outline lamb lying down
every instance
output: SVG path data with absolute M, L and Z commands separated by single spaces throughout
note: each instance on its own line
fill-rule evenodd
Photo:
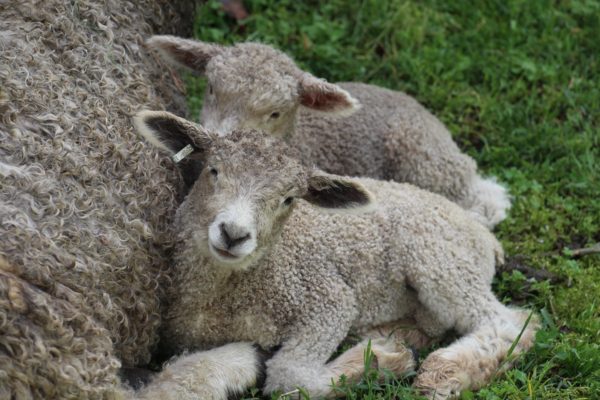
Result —
M 146 389 L 169 398 L 226 398 L 228 392 L 242 390 L 256 381 L 260 356 L 250 343 L 266 348 L 280 347 L 266 363 L 265 393 L 304 387 L 314 398 L 333 396 L 332 384 L 345 374 L 350 380 L 360 378 L 364 342 L 328 363 L 329 359 L 351 328 L 368 335 L 397 321 L 412 319 L 418 329 L 410 332 L 409 342 L 424 343 L 454 328 L 463 338 L 430 354 L 423 363 L 413 385 L 430 398 L 443 399 L 458 396 L 461 390 L 482 387 L 496 373 L 522 329 L 527 325 L 513 354 L 520 354 L 532 346 L 538 324 L 532 320 L 527 326 L 529 312 L 505 307 L 494 297 L 490 286 L 496 264 L 503 259 L 502 247 L 490 232 L 458 206 L 440 196 L 406 184 L 335 176 L 307 167 L 297 161 L 295 151 L 280 140 L 256 131 L 237 131 L 223 138 L 207 131 L 203 127 L 165 112 L 145 112 L 137 115 L 134 125 L 149 141 L 173 155 L 190 145 L 185 172 L 195 182 L 176 213 L 177 246 L 174 257 L 164 337 L 173 351 L 197 351 L 174 360 Z M 414 369 L 415 361 L 398 336 L 376 338 L 373 349 L 380 365 L 399 374 Z
M 361 176 L 410 183 L 433 192 L 441 194 L 470 211 L 474 217 L 490 228 L 504 219 L 510 206 L 510 200 L 506 189 L 492 178 L 484 178 L 479 174 L 474 160 L 459 150 L 447 128 L 433 115 L 413 98 L 403 93 L 371 85 L 350 82 L 335 84 L 324 81 L 300 69 L 287 55 L 269 46 L 257 43 L 239 43 L 233 46 L 224 46 L 170 36 L 154 36 L 148 40 L 148 46 L 158 50 L 168 61 L 205 75 L 208 81 L 200 122 L 209 129 L 223 135 L 237 129 L 259 129 L 276 136 L 285 137 L 307 163 L 313 163 L 327 172 L 344 175 Z

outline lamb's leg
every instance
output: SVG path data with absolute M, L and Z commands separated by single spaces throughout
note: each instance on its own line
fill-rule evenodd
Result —
M 327 360 L 341 342 L 347 333 L 350 326 L 349 320 L 342 325 L 337 324 L 326 327 L 332 329 L 326 329 L 322 326 L 308 329 L 294 329 L 294 336 L 288 339 L 271 359 L 266 362 L 266 377 L 264 392 L 269 394 L 276 391 L 290 392 L 300 387 L 306 390 L 313 398 L 328 397 L 332 392 L 331 384 L 337 382 L 343 371 L 335 370 L 326 365 Z
M 491 248 L 479 257 L 483 267 L 479 267 L 472 262 L 466 262 L 464 258 L 452 257 L 453 254 L 460 254 L 460 246 L 454 250 L 449 244 L 444 253 L 440 248 L 439 254 L 429 254 L 433 259 L 444 260 L 444 268 L 432 268 L 430 264 L 423 267 L 417 266 L 407 270 L 407 279 L 416 291 L 422 308 L 416 310 L 415 315 L 419 328 L 433 336 L 442 329 L 454 329 L 460 334 L 465 336 L 451 345 L 433 352 L 423 363 L 414 385 L 432 398 L 443 399 L 458 396 L 463 389 L 476 389 L 487 383 L 508 354 L 512 344 L 523 327 L 527 312 L 510 309 L 500 303 L 491 291 L 488 274 L 497 259 L 496 249 Z M 538 324 L 533 319 L 529 324 L 513 354 L 517 355 L 531 347 Z
M 288 336 L 283 342 L 280 348 L 271 359 L 266 362 L 266 376 L 264 392 L 268 394 L 278 391 L 289 392 L 301 387 L 308 391 L 313 398 L 328 397 L 332 392 L 331 384 L 337 382 L 340 376 L 340 372 L 325 364 L 347 334 L 357 314 L 355 299 L 351 289 L 341 284 L 326 292 L 316 301 L 305 305 L 306 314 L 298 314 L 295 324 L 287 329 Z
M 265 388 L 265 393 L 270 393 L 276 390 L 287 392 L 293 391 L 297 387 L 302 387 L 310 394 L 312 398 L 335 397 L 335 392 L 331 387 L 344 376 L 347 382 L 357 382 L 362 376 L 364 372 L 365 362 L 364 358 L 368 340 L 365 340 L 342 354 L 331 362 L 326 364 L 322 362 L 323 357 L 313 360 L 299 355 L 284 345 L 284 353 L 278 354 L 271 360 L 267 362 L 267 378 Z M 414 371 L 416 364 L 412 351 L 400 343 L 396 343 L 394 339 L 378 338 L 371 342 L 371 349 L 375 357 L 376 367 L 388 370 L 398 376 L 402 375 L 410 371 Z
M 501 372 L 510 367 L 514 356 L 521 354 L 533 345 L 535 333 L 539 326 L 537 318 L 532 318 L 525 327 L 529 315 L 528 311 L 509 309 L 497 302 L 497 312 L 491 312 L 490 317 L 483 320 L 472 332 L 461 338 L 448 347 L 440 349 L 430 354 L 423 363 L 414 384 L 416 388 L 430 399 L 445 399 L 458 397 L 461 391 L 467 389 L 477 389 L 489 382 L 496 373 Z M 513 351 L 510 360 L 506 362 L 510 348 L 523 329 L 523 333 Z
M 226 400 L 230 394 L 240 393 L 256 384 L 263 369 L 263 361 L 259 350 L 250 343 L 234 343 L 210 350 L 183 355 L 166 365 L 162 371 L 145 387 L 137 393 L 137 398 L 141 400 Z
M 327 360 L 343 340 L 356 317 L 356 310 L 354 297 L 350 291 L 345 293 L 338 289 L 330 291 L 332 298 L 320 298 L 318 303 L 306 308 L 312 310 L 310 315 L 300 316 L 295 327 L 289 329 L 290 335 L 271 359 L 266 362 L 266 380 L 264 390 L 267 394 L 275 391 L 290 392 L 301 386 L 314 398 L 329 397 L 335 395 L 331 385 L 338 382 L 342 375 L 354 380 L 361 375 L 362 369 L 353 367 L 362 364 L 365 343 L 327 364 Z M 385 362 L 384 357 L 398 351 L 396 346 L 393 350 L 383 342 L 374 345 L 375 354 L 380 353 L 381 362 Z M 408 368 L 414 368 L 411 352 L 403 347 L 404 353 L 394 358 L 404 360 L 401 364 Z M 395 367 L 396 371 L 400 369 L 399 365 Z
M 190 399 L 225 400 L 229 394 L 238 393 L 254 385 L 262 372 L 262 356 L 255 347 L 247 343 L 234 343 L 212 350 L 184 355 L 170 363 L 154 378 L 150 384 L 138 392 L 136 398 L 142 400 L 175 399 Z M 330 386 L 332 382 L 337 382 L 343 374 L 350 381 L 358 381 L 364 372 L 364 354 L 367 344 L 366 339 L 325 366 L 316 365 L 318 369 L 325 372 L 326 379 L 322 379 L 319 392 L 312 386 L 291 374 L 292 381 L 297 382 L 289 387 L 304 386 L 314 395 L 333 395 Z M 392 338 L 379 337 L 372 341 L 372 350 L 375 355 L 378 367 L 387 369 L 399 375 L 415 369 L 415 363 L 412 352 Z M 296 367 L 298 371 L 312 370 L 314 364 L 308 364 Z M 293 365 L 290 371 L 294 371 Z
M 241 392 L 255 384 L 262 372 L 262 355 L 255 347 L 247 343 L 234 343 L 212 350 L 184 355 L 171 362 L 153 378 L 152 382 L 137 393 L 137 398 L 141 400 L 168 399 L 226 399 L 228 394 Z M 417 346 L 424 343 L 425 337 L 415 329 L 402 330 L 409 326 L 409 321 L 399 321 L 394 324 L 384 325 L 370 332 L 372 339 L 371 348 L 376 358 L 377 366 L 389 370 L 398 375 L 414 370 L 416 364 L 411 351 L 404 346 L 403 339 L 414 338 L 410 344 Z M 364 353 L 367 346 L 368 338 L 325 365 L 316 364 L 318 369 L 324 372 L 319 382 L 303 383 L 295 378 L 294 373 L 290 374 L 291 381 L 295 382 L 288 387 L 304 386 L 315 395 L 333 395 L 330 386 L 332 382 L 337 382 L 343 374 L 350 382 L 359 380 L 364 372 Z M 315 364 L 309 363 L 295 367 L 299 370 L 311 370 Z M 322 348 L 323 342 L 308 344 L 311 351 Z M 271 365 L 269 372 L 273 371 L 278 363 L 276 359 Z M 315 390 L 311 383 L 319 383 L 319 390 Z M 337 344 L 330 347 L 334 351 Z M 279 354 L 279 359 L 286 358 Z M 273 390 L 267 386 L 266 391 Z

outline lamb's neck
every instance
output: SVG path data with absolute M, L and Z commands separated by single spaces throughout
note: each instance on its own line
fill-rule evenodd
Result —
M 228 279 L 234 271 L 229 268 L 217 265 L 210 259 L 201 255 L 195 255 L 192 257 L 186 257 L 177 263 L 172 274 L 172 281 L 173 295 L 185 297 L 184 294 L 188 294 L 193 295 L 199 302 L 210 302 L 214 297 L 223 293 L 221 289 L 224 287 Z

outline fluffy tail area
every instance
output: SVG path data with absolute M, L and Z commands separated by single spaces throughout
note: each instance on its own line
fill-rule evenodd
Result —
M 505 309 L 501 316 L 497 316 L 481 325 L 469 334 L 461 338 L 448 347 L 440 349 L 430 354 L 423 363 L 413 385 L 429 399 L 442 400 L 460 397 L 460 392 L 467 389 L 476 390 L 490 382 L 495 375 L 503 372 L 512 366 L 518 356 L 533 346 L 536 331 L 540 328 L 537 316 L 523 310 Z
M 472 182 L 469 195 L 461 204 L 464 208 L 471 212 L 474 218 L 490 229 L 494 228 L 496 225 L 505 219 L 511 206 L 511 198 L 506 188 L 497 182 L 495 178 L 483 178 L 477 175 Z
M 232 343 L 212 350 L 183 355 L 167 364 L 161 372 L 145 387 L 136 394 L 136 399 L 142 400 L 190 400 L 194 399 L 213 400 L 227 400 L 228 396 L 241 393 L 256 384 L 257 380 L 263 375 L 264 363 L 262 354 L 256 347 L 249 343 Z

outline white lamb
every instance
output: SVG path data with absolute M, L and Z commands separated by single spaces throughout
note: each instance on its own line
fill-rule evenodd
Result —
M 403 93 L 360 83 L 331 84 L 299 69 L 287 55 L 271 47 L 256 43 L 241 43 L 228 47 L 169 36 L 155 36 L 146 41 L 150 47 L 158 50 L 167 60 L 206 75 L 208 83 L 200 122 L 208 129 L 224 135 L 235 129 L 260 129 L 273 135 L 287 138 L 291 144 L 299 150 L 303 160 L 314 164 L 330 173 L 354 176 L 362 176 L 410 183 L 442 195 L 471 211 L 480 222 L 491 228 L 504 219 L 510 206 L 510 200 L 505 188 L 497 183 L 494 178 L 482 178 L 473 159 L 459 150 L 445 126 L 413 98 Z
M 314 397 L 333 396 L 331 385 L 343 375 L 355 380 L 361 373 L 363 343 L 332 361 L 327 361 L 351 328 L 365 334 L 403 319 L 412 319 L 417 329 L 410 332 L 411 342 L 424 343 L 454 328 L 463 338 L 430 354 L 421 366 L 414 385 L 430 398 L 445 399 L 484 385 L 498 370 L 526 322 L 528 311 L 507 308 L 496 299 L 490 288 L 496 264 L 502 260 L 502 248 L 492 234 L 457 205 L 440 196 L 406 184 L 333 176 L 306 166 L 296 159 L 297 152 L 278 139 L 256 131 L 235 131 L 223 138 L 170 113 L 145 111 L 136 116 L 136 127 L 149 141 L 173 155 L 190 145 L 188 159 L 201 172 L 175 216 L 176 245 L 171 273 L 170 304 L 164 320 L 164 338 L 174 351 L 208 350 L 233 342 L 251 342 L 266 349 L 281 346 L 266 363 L 266 393 L 303 387 Z M 169 365 L 147 389 L 153 393 L 163 392 L 166 399 L 224 398 L 228 390 L 239 390 L 254 381 L 259 357 L 249 344 L 240 343 L 219 349 L 186 355 Z M 399 374 L 415 367 L 415 362 L 401 342 L 376 339 L 374 349 L 380 365 Z M 537 324 L 533 322 L 526 326 L 513 354 L 520 354 L 532 345 Z M 224 368 L 215 374 L 215 362 Z M 321 209 L 347 211 L 340 213 L 325 212 Z

